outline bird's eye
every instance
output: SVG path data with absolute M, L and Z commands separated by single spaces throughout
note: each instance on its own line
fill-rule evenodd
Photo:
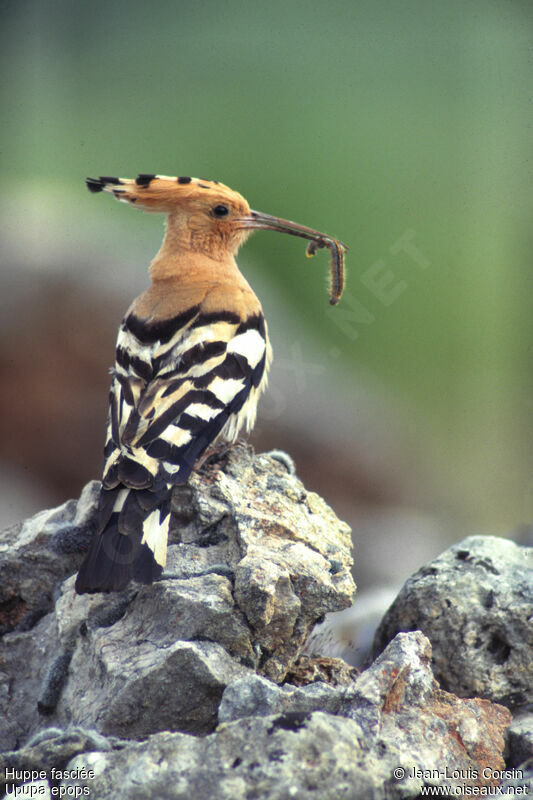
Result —
M 229 209 L 226 205 L 220 204 L 211 209 L 213 213 L 216 217 L 221 218 L 227 216 L 229 213 Z

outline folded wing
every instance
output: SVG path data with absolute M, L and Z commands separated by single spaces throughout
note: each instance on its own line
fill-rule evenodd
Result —
M 256 314 L 243 321 L 236 315 L 225 312 L 205 314 L 197 311 L 168 328 L 164 337 L 159 329 L 152 335 L 162 337 L 150 342 L 150 326 L 130 316 L 125 319 L 118 337 L 116 363 L 111 395 L 104 486 L 109 489 L 121 483 L 134 488 L 150 488 L 162 483 L 185 483 L 195 463 L 206 447 L 221 436 L 233 441 L 244 424 L 249 430 L 253 424 L 258 391 L 264 375 L 267 358 L 267 340 L 263 314 Z

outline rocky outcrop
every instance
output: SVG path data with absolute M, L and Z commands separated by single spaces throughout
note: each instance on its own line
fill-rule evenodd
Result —
M 385 617 L 376 638 L 376 659 L 361 674 L 327 652 L 318 657 L 303 653 L 310 633 L 325 614 L 348 607 L 353 595 L 350 532 L 318 496 L 305 490 L 286 457 L 255 456 L 248 447 L 236 446 L 211 461 L 174 493 L 168 564 L 161 580 L 152 586 L 131 585 L 122 593 L 78 597 L 73 590 L 74 575 L 92 529 L 98 483 L 88 484 L 79 500 L 42 514 L 5 534 L 3 603 L 5 632 L 0 644 L 0 772 L 9 790 L 17 783 L 63 790 L 63 795 L 131 799 L 304 798 L 370 800 L 416 798 L 425 786 L 482 789 L 527 785 L 526 761 L 532 742 L 531 714 L 525 709 L 512 721 L 509 709 L 492 701 L 498 697 L 514 709 L 526 698 L 532 646 L 521 615 L 529 613 L 525 548 L 517 559 L 513 543 L 476 537 L 457 545 L 411 579 Z M 496 630 L 511 649 L 504 660 L 495 658 Z M 424 590 L 404 599 L 416 583 Z
M 503 766 L 503 733 L 511 718 L 507 709 L 483 700 L 461 700 L 439 689 L 430 670 L 431 648 L 427 639 L 419 632 L 398 635 L 381 657 L 349 686 L 333 688 L 315 684 L 304 688 L 280 687 L 257 674 L 237 679 L 224 690 L 216 732 L 203 737 L 167 732 L 158 733 L 139 743 L 98 738 L 78 728 L 70 737 L 51 730 L 49 739 L 32 742 L 21 752 L 4 754 L 4 769 L 50 769 L 51 752 L 58 763 L 82 748 L 67 764 L 74 777 L 63 782 L 72 791 L 88 791 L 94 800 L 104 800 L 111 797 L 176 800 L 189 796 L 199 800 L 231 800 L 248 797 L 275 798 L 388 798 L 416 798 L 422 786 L 497 786 Z
M 78 504 L 72 500 L 59 509 L 43 513 L 5 534 L 4 602 L 23 604 L 25 611 L 18 623 L 13 615 L 3 641 L 0 740 L 12 748 L 45 724 L 89 726 L 103 733 L 134 738 L 165 730 L 205 734 L 216 726 L 218 705 L 224 688 L 235 679 L 255 671 L 281 683 L 315 623 L 328 612 L 349 606 L 354 595 L 350 532 L 318 496 L 305 490 L 286 459 L 257 456 L 246 446 L 236 446 L 193 476 L 189 485 L 175 489 L 167 568 L 161 581 L 147 588 L 133 585 L 120 594 L 77 596 L 73 590 L 74 576 L 64 579 L 77 568 L 92 529 L 98 488 L 96 481 L 86 486 Z M 30 618 L 40 620 L 32 628 Z

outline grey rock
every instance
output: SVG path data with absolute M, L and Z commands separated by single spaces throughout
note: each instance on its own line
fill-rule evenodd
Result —
M 335 692 L 341 703 L 339 715 L 307 710 L 312 689 L 316 691 L 315 702 L 329 702 L 334 693 L 323 691 L 329 687 L 307 687 L 306 692 L 276 685 L 259 675 L 238 680 L 226 689 L 221 711 L 227 718 L 237 710 L 246 716 L 220 724 L 214 733 L 202 738 L 169 732 L 154 734 L 145 742 L 127 744 L 119 750 L 88 752 L 71 760 L 68 769 L 93 769 L 95 777 L 85 781 L 71 781 L 64 786 L 89 788 L 93 799 L 112 797 L 140 800 L 144 798 L 214 800 L 257 798 L 272 800 L 296 798 L 393 800 L 418 797 L 422 786 L 490 786 L 490 779 L 461 777 L 481 772 L 486 767 L 503 770 L 503 731 L 511 718 L 507 709 L 483 700 L 460 700 L 438 688 L 430 670 L 431 648 L 428 640 L 418 632 L 398 635 L 382 656 L 345 691 Z M 404 770 L 403 778 L 394 771 Z
M 314 684 L 301 688 L 290 686 L 277 687 L 257 675 L 247 676 L 228 686 L 224 693 L 219 711 L 220 721 L 231 721 L 240 717 L 263 716 L 276 713 L 293 714 L 321 710 L 351 718 L 357 723 L 366 741 L 385 757 L 388 752 L 392 764 L 404 767 L 407 773 L 416 768 L 436 775 L 445 763 L 450 771 L 481 769 L 490 758 L 502 768 L 503 731 L 511 719 L 507 709 L 476 699 L 463 701 L 439 689 L 431 670 L 431 644 L 420 632 L 398 634 L 378 659 L 348 686 L 334 687 L 322 684 Z M 456 739 L 458 731 L 462 740 L 459 746 Z
M 504 707 L 479 698 L 460 699 L 440 688 L 431 671 L 431 643 L 420 631 L 398 634 L 372 666 L 363 672 L 355 682 L 355 690 L 345 713 L 359 723 L 365 735 L 385 751 L 397 747 L 401 753 L 400 764 L 405 770 L 407 776 L 418 770 L 422 772 L 422 779 L 429 785 L 486 785 L 491 782 L 483 779 L 483 769 L 503 769 L 504 732 L 511 720 L 510 712 Z M 472 779 L 463 779 L 463 775 L 472 775 Z
M 127 737 L 140 737 L 166 729 L 204 735 L 216 726 L 219 701 L 226 685 L 256 670 L 281 682 L 299 653 L 308 632 L 326 612 L 350 605 L 355 588 L 350 571 L 352 563 L 350 531 L 317 495 L 308 492 L 280 459 L 254 455 L 250 447 L 239 445 L 225 451 L 222 460 L 206 462 L 187 485 L 174 490 L 168 564 L 161 581 L 145 588 L 133 583 L 122 593 L 77 596 L 74 591 L 74 573 L 93 522 L 99 485 L 95 481 L 85 488 L 78 504 L 73 500 L 56 510 L 42 513 L 10 533 L 3 569 L 12 572 L 9 592 L 28 608 L 53 610 L 46 622 L 49 640 L 24 638 L 24 633 L 7 632 L 0 644 L 0 655 L 10 653 L 8 660 L 0 661 L 0 704 L 5 713 L 6 747 L 15 747 L 44 725 L 88 725 L 104 733 Z M 30 564 L 15 569 L 11 553 Z M 17 661 L 22 661 L 30 666 L 17 672 Z M 42 641 L 39 664 L 36 641 Z M 34 550 L 43 563 L 35 565 Z M 25 710 L 16 724 L 21 705 Z M 9 691 L 12 680 L 18 690 Z
M 118 753 L 88 753 L 77 757 L 69 763 L 69 769 L 92 769 L 96 774 L 92 780 L 69 782 L 70 787 L 88 787 L 92 800 L 114 797 L 143 799 L 173 800 L 189 798 L 200 800 L 241 800 L 248 798 L 271 800 L 311 797 L 332 800 L 347 798 L 384 797 L 376 793 L 383 780 L 382 770 L 360 753 L 361 731 L 353 721 L 331 716 L 318 712 L 306 720 L 288 720 L 282 717 L 250 718 L 220 726 L 216 733 L 200 738 L 174 733 L 160 733 L 153 736 L 145 743 L 131 744 Z
M 157 730 L 181 730 L 202 734 L 215 728 L 217 709 L 223 690 L 227 683 L 243 675 L 247 671 L 219 645 L 211 642 L 177 641 L 164 647 L 145 640 L 125 644 L 120 632 L 112 628 L 107 630 L 88 631 L 83 642 L 75 651 L 70 667 L 73 678 L 66 685 L 54 719 L 63 724 L 70 723 L 88 725 L 104 733 L 133 738 L 142 737 Z
M 31 518 L 0 533 L 0 635 L 11 630 L 27 630 L 41 617 L 53 608 L 54 590 L 59 581 L 72 574 L 80 565 L 92 532 L 100 483 L 95 480 L 85 485 L 79 500 L 69 500 L 58 508 L 41 512 Z
M 226 452 L 223 466 L 210 464 L 208 472 L 202 470 L 192 476 L 189 486 L 176 489 L 173 498 L 173 519 L 167 576 L 189 578 L 211 573 L 223 575 L 231 580 L 234 600 L 250 631 L 251 649 L 261 661 L 260 672 L 280 683 L 314 625 L 325 613 L 350 606 L 355 589 L 350 570 L 352 564 L 350 531 L 316 493 L 307 492 L 301 483 L 279 459 L 266 455 L 254 457 L 249 447 L 237 446 Z
M 345 706 L 349 690 L 334 687 L 322 682 L 316 682 L 304 687 L 297 687 L 290 685 L 279 686 L 264 677 L 255 674 L 251 674 L 230 683 L 224 691 L 218 712 L 219 722 L 228 722 L 247 716 L 264 716 L 283 713 L 307 713 L 319 710 L 337 715 Z
M 245 715 L 220 724 L 215 732 L 202 737 L 168 731 L 156 733 L 139 742 L 125 741 L 80 728 L 64 731 L 48 730 L 33 738 L 21 751 L 3 754 L 0 765 L 12 769 L 65 769 L 78 772 L 60 784 L 68 796 L 86 789 L 94 799 L 116 797 L 134 800 L 146 798 L 212 800 L 263 798 L 269 800 L 312 797 L 387 800 L 417 797 L 423 785 L 488 786 L 491 781 L 473 778 L 465 781 L 462 775 L 479 773 L 489 764 L 492 770 L 503 770 L 503 731 L 511 718 L 508 710 L 484 700 L 461 700 L 439 689 L 430 671 L 431 645 L 420 632 L 398 635 L 376 662 L 349 685 L 338 688 L 317 684 L 303 688 L 281 687 L 261 676 L 246 674 L 234 677 L 221 705 L 221 717 Z M 173 672 L 171 662 L 162 668 L 170 683 L 183 680 L 185 693 L 190 691 L 187 679 L 197 680 L 196 668 Z M 134 716 L 143 702 L 142 693 L 130 685 L 127 707 Z M 327 705 L 335 714 L 312 710 L 313 705 Z M 123 662 L 124 670 L 140 673 L 136 666 Z M 199 647 L 198 642 L 176 643 L 194 649 Z M 149 706 L 155 701 L 164 704 L 163 696 L 150 699 Z M 88 630 L 86 636 L 95 635 L 101 629 Z M 141 710 L 150 715 L 150 706 Z M 445 767 L 450 775 L 441 776 Z
M 507 539 L 475 536 L 466 539 L 452 547 L 408 580 L 379 626 L 374 643 L 374 655 L 380 653 L 399 631 L 422 630 L 432 643 L 434 673 L 442 687 L 462 697 L 484 697 L 511 707 L 520 706 L 533 700 L 533 560 L 533 549 L 519 546 Z
M 80 634 L 88 628 L 92 629 L 109 627 L 122 618 L 139 591 L 139 585 L 133 584 L 122 592 L 106 594 L 102 593 L 77 595 L 74 590 L 75 575 L 62 582 L 58 589 L 55 607 L 55 616 L 57 624 L 59 639 L 64 649 L 69 650 L 73 649 Z
M 503 770 L 504 732 L 512 719 L 508 710 L 485 699 L 461 699 L 440 688 L 433 676 L 431 643 L 419 630 L 395 635 L 370 667 L 353 680 L 349 668 L 334 670 L 330 660 L 300 656 L 312 629 L 325 614 L 350 606 L 353 595 L 350 531 L 316 495 L 307 492 L 286 463 L 267 456 L 254 456 L 248 447 L 237 446 L 208 461 L 185 486 L 175 489 L 168 561 L 162 580 L 151 586 L 133 585 L 114 595 L 76 596 L 69 573 L 79 556 L 71 532 L 90 530 L 95 488 L 85 488 L 83 508 L 64 506 L 55 529 L 53 511 L 43 517 L 46 533 L 42 541 L 34 528 L 28 527 L 34 548 L 58 548 L 60 569 L 36 569 L 37 590 L 32 594 L 28 573 L 21 569 L 11 585 L 11 595 L 45 616 L 29 630 L 8 631 L 0 643 L 0 736 L 10 750 L 0 757 L 0 767 L 94 770 L 90 777 L 70 777 L 61 784 L 68 796 L 85 787 L 92 798 L 269 799 L 293 798 L 416 798 L 424 786 L 495 786 L 482 770 Z M 418 610 L 450 635 L 462 618 L 467 650 L 476 643 L 468 625 L 466 587 L 481 603 L 472 616 L 480 621 L 482 607 L 489 627 L 480 649 L 510 659 L 512 653 L 496 649 L 495 631 L 504 632 L 511 652 L 520 635 L 523 641 L 514 663 L 522 694 L 530 663 L 531 643 L 515 618 L 531 613 L 524 561 L 520 570 L 512 543 L 472 538 L 418 574 L 430 580 Z M 524 716 L 521 728 L 516 720 L 507 737 L 509 762 L 528 754 L 530 727 Z M 495 693 L 514 676 L 497 670 L 484 677 Z M 438 636 L 434 664 L 440 664 L 442 641 Z M 448 606 L 443 586 L 447 580 L 454 603 Z M 462 663 L 463 674 L 471 668 L 467 658 Z
M 102 630 L 97 634 L 119 649 L 130 648 L 138 638 L 138 632 L 142 630 L 143 640 L 161 648 L 166 647 L 178 640 L 189 641 L 195 640 L 219 642 L 232 655 L 252 664 L 256 659 L 250 640 L 250 631 L 242 614 L 233 599 L 231 581 L 215 572 L 187 578 L 162 580 L 151 586 L 138 587 L 113 595 L 76 595 L 74 591 L 74 576 L 64 583 L 56 605 L 56 614 L 61 641 L 68 646 L 78 634 L 83 622 L 90 630 L 113 628 L 109 635 Z
M 56 658 L 60 649 L 56 622 L 53 614 L 48 614 L 37 623 L 30 632 L 15 632 L 4 636 L 0 644 L 0 749 L 15 749 L 24 742 L 29 732 L 49 724 L 48 719 L 40 713 L 37 702 L 52 664 Z
M 306 492 L 300 481 L 275 460 L 262 455 L 249 463 L 242 485 L 243 471 L 235 472 L 229 464 L 214 487 L 218 501 L 224 499 L 226 519 L 234 522 L 233 535 L 241 555 L 235 565 L 235 598 L 253 631 L 253 644 L 262 652 L 262 672 L 278 682 L 282 680 L 288 667 L 294 660 L 312 627 L 325 613 L 349 606 L 355 589 L 350 572 L 351 558 L 351 540 L 348 527 L 339 522 L 331 510 L 317 494 Z

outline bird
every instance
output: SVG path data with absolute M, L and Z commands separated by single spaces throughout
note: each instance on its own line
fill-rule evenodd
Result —
M 120 591 L 133 580 L 147 585 L 161 577 L 166 561 L 172 487 L 186 482 L 208 447 L 220 442 L 234 443 L 243 427 L 249 433 L 255 422 L 258 400 L 265 388 L 273 353 L 261 304 L 234 259 L 238 250 L 254 230 L 273 230 L 309 239 L 308 255 L 325 246 L 332 252 L 332 303 L 342 291 L 344 244 L 322 233 L 293 222 L 252 210 L 243 196 L 218 181 L 140 173 L 135 179 L 102 176 L 85 180 L 91 193 L 108 192 L 121 202 L 149 212 L 166 214 L 166 230 L 163 242 L 149 269 L 151 284 L 129 307 L 119 328 L 111 385 L 103 472 L 95 531 L 75 582 L 77 594 Z

